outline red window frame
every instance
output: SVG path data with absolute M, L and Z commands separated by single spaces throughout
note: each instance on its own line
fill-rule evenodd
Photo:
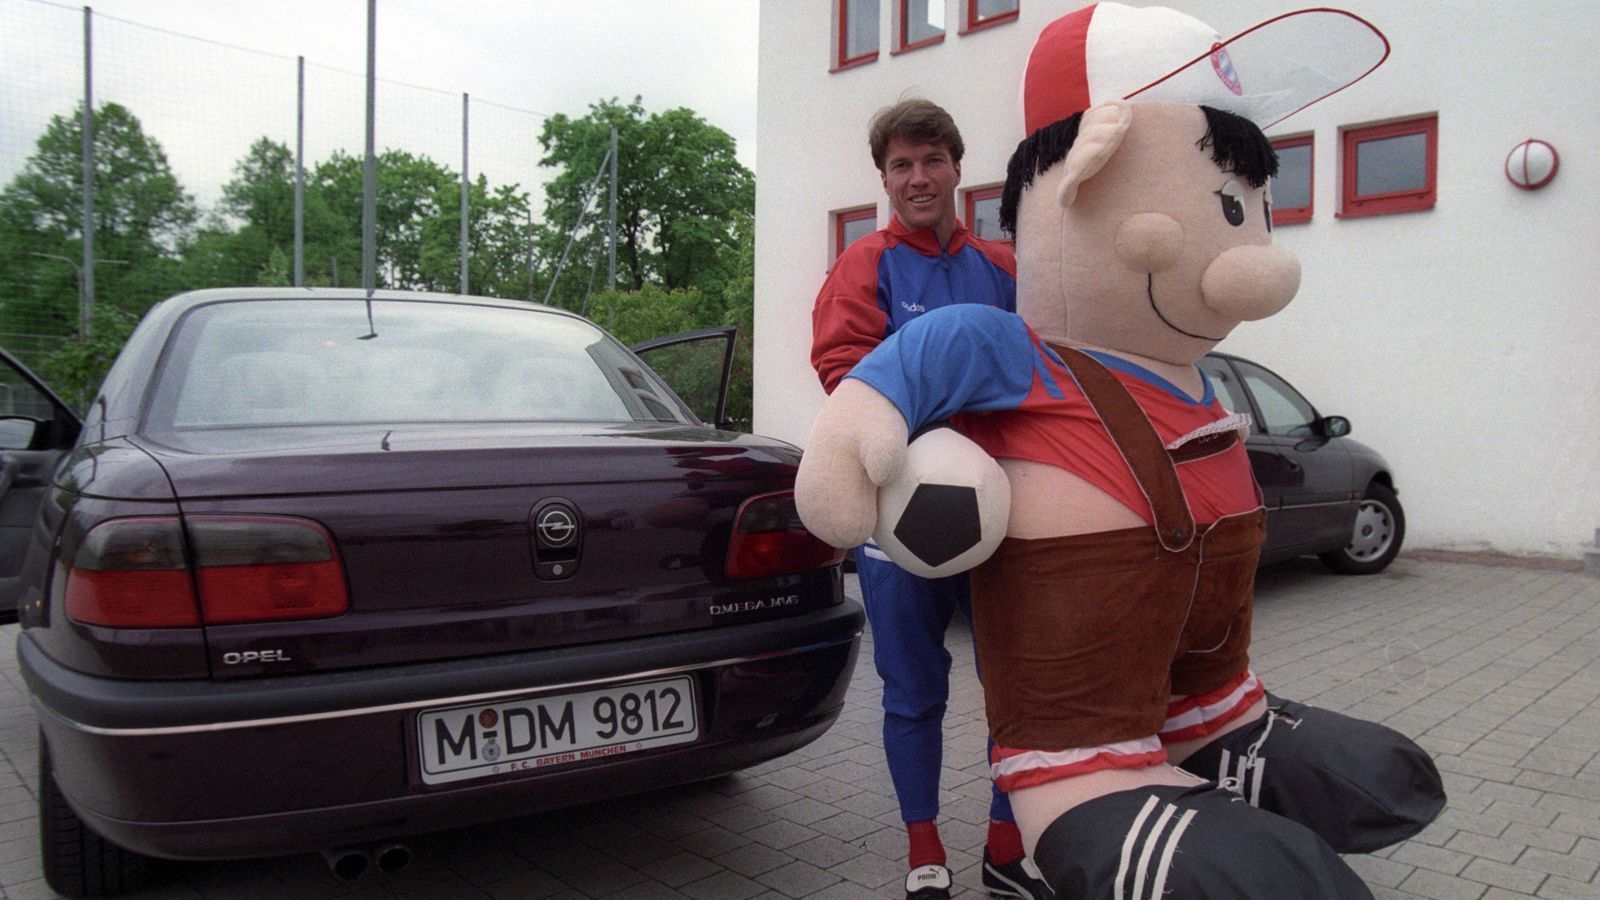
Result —
M 979 0 L 962 0 L 962 27 L 958 33 L 964 35 L 987 28 L 1017 20 L 1020 13 L 1021 0 L 1017 0 L 1016 8 L 987 17 L 981 17 L 978 12 Z
M 993 185 L 968 189 L 963 192 L 964 200 L 964 223 L 976 235 L 976 204 L 980 201 L 1000 198 L 1003 194 L 1004 185 Z M 990 237 L 985 239 L 1014 245 L 1014 238 L 1008 237 Z
M 1273 197 L 1272 223 L 1274 227 L 1281 225 L 1307 222 L 1312 219 L 1314 210 L 1316 159 L 1313 134 L 1295 136 L 1272 140 L 1271 145 L 1274 150 L 1303 147 L 1308 148 L 1309 154 L 1307 180 L 1308 188 L 1307 203 L 1302 207 L 1283 207 L 1276 205 L 1278 198 Z
M 1435 205 L 1437 189 L 1437 150 L 1438 138 L 1437 115 L 1431 115 L 1381 125 L 1345 129 L 1341 135 L 1343 179 L 1340 217 L 1359 217 L 1430 209 Z M 1423 188 L 1366 195 L 1357 195 L 1359 146 L 1364 142 L 1422 133 L 1426 140 L 1425 163 L 1425 183 Z
M 875 204 L 871 205 L 838 211 L 833 214 L 834 221 L 833 252 L 830 259 L 836 259 L 845 250 L 845 227 L 847 223 L 868 220 L 876 226 L 877 208 Z
M 874 62 L 879 56 L 879 49 L 874 49 L 867 53 L 852 57 L 847 57 L 848 49 L 849 7 L 852 0 L 837 0 L 835 8 L 837 40 L 835 48 L 835 65 L 831 71 L 838 71 Z
M 914 42 L 908 42 L 908 5 L 912 0 L 896 0 L 897 6 L 897 11 L 895 19 L 895 29 L 896 33 L 895 48 L 891 51 L 891 55 L 897 55 L 905 52 L 939 44 L 944 40 L 946 32 L 942 31 L 937 35 Z M 943 4 L 943 0 L 930 0 L 930 2 Z

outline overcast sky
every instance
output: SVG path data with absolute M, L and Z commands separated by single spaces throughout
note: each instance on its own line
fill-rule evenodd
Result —
M 377 77 L 435 90 L 433 94 L 379 87 L 378 147 L 401 145 L 460 169 L 460 93 L 490 104 L 472 109 L 474 171 L 494 172 L 493 159 L 527 138 L 493 138 L 497 116 L 538 124 L 529 113 L 583 115 L 594 100 L 640 95 L 648 112 L 686 106 L 737 139 L 741 162 L 755 169 L 758 0 L 377 0 Z M 277 72 L 297 55 L 307 59 L 309 85 L 366 71 L 366 0 L 90 0 L 95 20 L 95 100 L 118 99 L 128 104 L 166 148 L 186 186 L 210 203 L 218 179 L 249 141 L 230 132 L 280 134 L 263 126 L 288 118 L 286 143 L 292 144 L 294 83 Z M 82 88 L 81 6 L 50 0 L 0 0 L 0 182 L 9 181 L 28 154 L 49 116 L 69 111 Z M 360 108 L 339 115 L 346 132 L 337 145 L 360 152 Z M 273 98 L 259 109 L 236 97 L 253 93 Z M 308 163 L 327 153 L 308 136 Z M 212 43 L 175 39 L 151 28 L 193 36 Z M 359 81 L 350 77 L 346 93 L 358 98 Z M 430 133 L 421 146 L 410 144 L 414 132 Z M 262 51 L 253 56 L 217 44 Z M 149 26 L 138 30 L 113 20 Z M 385 98 L 402 106 L 390 112 Z M 271 77 L 254 74 L 270 66 Z M 200 159 L 199 144 L 212 159 Z

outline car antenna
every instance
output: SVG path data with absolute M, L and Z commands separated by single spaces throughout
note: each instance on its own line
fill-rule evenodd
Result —
M 373 322 L 372 299 L 372 293 L 369 289 L 365 302 L 366 306 L 366 310 L 369 326 L 369 333 L 365 335 L 358 337 L 358 340 L 369 340 L 378 337 Z

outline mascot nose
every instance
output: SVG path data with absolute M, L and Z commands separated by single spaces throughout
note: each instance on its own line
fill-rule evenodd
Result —
M 1129 217 L 1118 227 L 1115 237 L 1115 251 L 1118 259 L 1137 272 L 1152 274 L 1167 270 L 1177 263 L 1184 247 L 1184 234 L 1182 226 L 1170 216 L 1158 213 L 1138 213 Z
M 1205 305 L 1227 317 L 1243 321 L 1257 320 L 1274 314 L 1288 304 L 1298 289 L 1301 271 L 1298 261 L 1287 249 L 1272 245 L 1243 245 L 1230 248 L 1216 257 L 1207 268 L 1201 279 L 1201 293 Z

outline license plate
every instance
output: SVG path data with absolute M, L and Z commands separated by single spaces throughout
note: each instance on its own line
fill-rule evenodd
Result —
M 691 678 L 679 677 L 558 695 L 521 698 L 420 712 L 418 719 L 422 782 L 433 785 L 512 772 L 543 769 L 692 741 L 698 737 L 698 720 Z

